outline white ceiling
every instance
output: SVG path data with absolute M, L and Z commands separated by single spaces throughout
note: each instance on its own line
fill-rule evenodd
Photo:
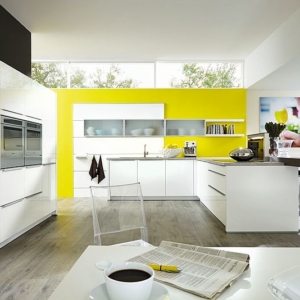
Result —
M 0 0 L 0 4 L 32 33 L 32 58 L 35 62 L 39 60 L 56 61 L 167 61 L 222 61 L 227 60 L 242 61 L 252 52 L 300 7 L 300 0 L 105 0 L 50 0 Z

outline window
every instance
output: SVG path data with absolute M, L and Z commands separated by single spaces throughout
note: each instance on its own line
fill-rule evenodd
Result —
M 70 63 L 70 87 L 73 88 L 154 88 L 154 63 Z
M 242 63 L 232 62 L 228 62 L 218 63 L 214 62 L 210 63 L 205 62 L 173 63 L 169 62 L 145 63 L 79 63 L 41 62 L 32 63 L 32 79 L 49 88 L 156 88 L 235 88 L 243 86 L 242 77 Z
M 242 86 L 242 63 L 200 63 L 192 62 L 190 63 L 157 63 L 156 68 L 156 87 L 159 88 L 236 88 Z

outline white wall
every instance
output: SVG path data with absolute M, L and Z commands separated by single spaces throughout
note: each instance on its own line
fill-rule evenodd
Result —
M 300 9 L 299 9 L 258 47 L 245 59 L 244 69 L 245 71 L 245 87 L 248 88 L 254 84 L 291 61 L 299 57 L 300 41 L 299 37 L 300 33 L 299 18 L 300 20 Z

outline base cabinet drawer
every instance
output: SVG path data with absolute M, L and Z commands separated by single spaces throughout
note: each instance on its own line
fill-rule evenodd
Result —
M 226 176 L 224 175 L 211 170 L 208 170 L 207 174 L 208 182 L 208 186 L 221 194 L 226 195 Z
M 25 197 L 26 197 L 39 193 L 41 193 L 43 189 L 43 168 L 42 164 L 37 166 L 31 166 L 25 167 L 25 180 L 24 178 L 25 186 Z
M 19 201 L 11 204 L 0 208 L 0 242 L 4 241 L 8 239 L 22 230 L 26 227 L 26 214 L 24 208 L 24 198 Z
M 24 176 L 25 172 L 24 168 L 14 168 L 10 169 L 4 169 L 0 171 L 0 205 L 4 205 L 11 202 L 21 199 L 25 197 L 24 184 Z

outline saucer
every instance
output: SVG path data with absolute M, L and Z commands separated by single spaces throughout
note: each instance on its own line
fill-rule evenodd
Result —
M 160 284 L 156 282 L 153 282 L 153 287 L 150 295 L 149 300 L 170 300 L 170 298 L 168 292 L 166 288 Z M 88 299 L 93 300 L 110 300 L 106 287 L 106 283 L 104 283 L 98 286 L 90 292 L 89 297 Z

